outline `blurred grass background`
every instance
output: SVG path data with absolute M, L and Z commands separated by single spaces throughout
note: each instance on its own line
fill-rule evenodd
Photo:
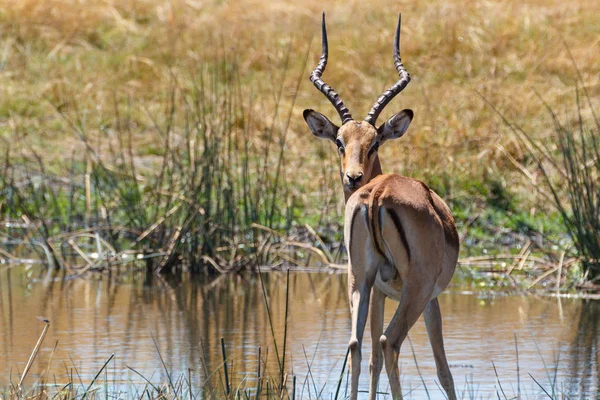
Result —
M 156 183 L 155 177 L 177 164 L 180 149 L 188 160 L 206 158 L 206 142 L 192 149 L 204 137 L 219 147 L 217 131 L 227 132 L 226 151 L 219 146 L 220 172 L 244 177 L 232 208 L 240 207 L 252 185 L 255 213 L 247 212 L 243 219 L 248 228 L 252 222 L 281 230 L 308 223 L 333 242 L 341 236 L 337 229 L 344 210 L 337 174 L 337 155 L 330 144 L 313 138 L 300 115 L 305 108 L 317 109 L 339 123 L 331 104 L 311 86 L 307 76 L 319 58 L 320 11 L 328 14 L 329 62 L 324 78 L 341 96 L 356 118 L 363 118 L 377 97 L 397 79 L 391 55 L 397 13 L 402 11 L 402 58 L 413 79 L 407 89 L 384 110 L 380 122 L 403 108 L 412 108 L 416 115 L 407 136 L 380 149 L 384 172 L 394 172 L 424 180 L 452 206 L 463 238 L 476 248 L 478 236 L 496 235 L 499 229 L 517 232 L 560 232 L 558 213 L 537 194 L 540 176 L 526 143 L 510 131 L 483 98 L 539 141 L 554 147 L 554 127 L 535 91 L 561 116 L 573 110 L 577 77 L 576 65 L 593 104 L 600 95 L 600 78 L 598 71 L 600 32 L 600 2 L 589 0 L 543 1 L 360 1 L 304 2 L 156 0 L 149 1 L 69 0 L 0 1 L 0 141 L 6 166 L 34 165 L 55 177 L 85 178 L 84 171 L 101 164 L 103 170 L 134 178 L 138 198 L 131 207 L 138 210 L 150 185 L 155 193 L 177 186 L 172 179 Z M 116 221 L 135 230 L 137 239 L 176 204 L 158 202 L 137 226 Z M 206 137 L 190 135 L 195 126 L 187 110 L 202 96 L 212 105 L 193 108 L 196 119 L 217 121 L 226 115 Z M 19 218 L 5 200 L 0 206 L 4 217 Z M 176 240 L 177 223 L 159 241 Z M 206 194 L 205 201 L 224 188 L 218 185 Z M 244 152 L 245 156 L 235 161 L 224 155 Z M 210 97 L 201 88 L 205 74 Z M 72 229 L 67 227 L 49 232 L 47 236 Z M 40 187 L 33 185 L 28 193 L 35 193 Z M 119 178 L 110 178 L 116 188 Z

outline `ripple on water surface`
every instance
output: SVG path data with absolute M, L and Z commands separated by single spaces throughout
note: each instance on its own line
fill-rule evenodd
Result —
M 214 280 L 184 277 L 116 284 L 107 280 L 31 281 L 20 267 L 0 271 L 0 384 L 6 386 L 11 375 L 15 383 L 18 372 L 22 371 L 43 327 L 36 317 L 41 314 L 52 322 L 41 351 L 27 379 L 32 385 L 47 370 L 57 383 L 67 382 L 72 371 L 76 371 L 84 383 L 89 382 L 110 355 L 116 354 L 108 373 L 111 384 L 130 391 L 144 382 L 128 366 L 154 382 L 163 383 L 167 380 L 160 358 L 164 360 L 173 377 L 187 375 L 190 367 L 194 384 L 198 386 L 207 379 L 202 360 L 210 374 L 222 364 L 220 338 L 224 337 L 235 383 L 256 380 L 258 347 L 262 347 L 262 359 L 268 353 L 267 374 L 277 375 L 278 367 L 261 285 L 255 275 L 224 277 Z M 549 392 L 557 368 L 556 386 L 562 393 L 595 396 L 599 378 L 598 358 L 600 307 L 599 301 L 512 296 L 486 298 L 451 292 L 440 295 L 447 355 L 458 392 L 468 397 L 489 398 L 502 390 L 510 399 L 520 391 L 525 398 L 537 398 L 544 394 L 532 377 Z M 342 274 L 310 273 L 291 273 L 289 291 L 290 306 L 285 368 L 298 377 L 298 392 L 308 399 L 308 392 L 322 391 L 322 397 L 329 398 L 335 391 L 349 338 L 350 321 L 346 293 L 346 276 Z M 424 325 L 421 318 L 412 329 L 400 357 L 403 391 L 410 398 L 442 398 Z M 286 290 L 285 273 L 268 273 L 263 276 L 278 345 L 282 349 Z M 370 353 L 370 334 L 367 327 L 364 345 L 361 390 L 368 390 L 368 360 Z M 397 303 L 386 302 L 386 322 L 391 319 Z M 384 373 L 380 382 L 380 391 L 387 392 L 388 383 Z M 57 348 L 49 365 L 52 349 L 57 341 Z

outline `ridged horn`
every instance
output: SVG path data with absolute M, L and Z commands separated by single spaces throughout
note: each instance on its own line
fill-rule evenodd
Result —
M 405 88 L 410 81 L 410 75 L 407 71 L 402 63 L 400 55 L 400 38 L 401 18 L 401 14 L 399 14 L 394 44 L 393 54 L 394 64 L 400 77 L 398 81 L 386 91 L 382 95 L 375 103 L 365 119 L 365 121 L 374 126 L 379 115 L 390 101 Z
M 322 20 L 322 53 L 318 64 L 310 75 L 310 80 L 319 91 L 322 92 L 333 105 L 340 116 L 343 124 L 353 119 L 347 107 L 335 91 L 320 78 L 326 68 L 328 57 L 328 45 L 325 18 L 325 14 L 323 11 Z

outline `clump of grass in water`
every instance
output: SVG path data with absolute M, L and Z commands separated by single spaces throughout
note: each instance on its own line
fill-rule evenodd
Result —
M 561 122 L 552 108 L 545 101 L 544 104 L 552 118 L 560 152 L 557 157 L 548 148 L 540 144 L 536 146 L 541 155 L 537 157 L 538 165 L 544 176 L 547 185 L 551 192 L 555 207 L 557 208 L 582 260 L 585 273 L 590 281 L 597 282 L 600 277 L 600 121 L 596 115 L 588 93 L 584 86 L 584 98 L 587 102 L 593 117 L 593 125 L 589 126 L 589 119 L 583 117 L 580 103 L 581 96 L 577 87 L 575 95 L 577 110 L 575 127 L 571 128 L 566 124 Z M 557 168 L 562 177 L 562 183 L 555 183 L 549 177 L 548 169 L 541 160 L 542 157 L 549 161 L 553 166 Z M 559 193 L 562 189 L 567 193 L 566 201 Z
M 541 192 L 546 202 L 550 202 L 559 212 L 567 232 L 571 237 L 582 263 L 585 280 L 596 284 L 600 278 L 600 122 L 588 91 L 566 44 L 579 80 L 575 84 L 575 120 L 561 121 L 556 112 L 542 97 L 537 91 L 535 93 L 544 106 L 552 121 L 555 136 L 552 141 L 556 146 L 545 141 L 539 140 L 516 124 L 510 122 L 505 116 L 492 106 L 512 131 L 526 143 L 530 154 L 543 177 L 542 187 L 551 193 L 546 193 L 541 187 L 535 186 Z M 582 108 L 582 99 L 587 107 L 588 116 Z M 581 82 L 583 89 L 583 97 L 578 87 Z M 526 170 L 524 166 L 519 166 L 522 171 Z M 561 285 L 558 281 L 557 288 Z
M 159 113 L 145 109 L 152 126 L 135 128 L 137 123 L 131 119 L 132 108 L 146 106 L 133 104 L 132 98 L 114 95 L 112 113 L 94 116 L 89 109 L 81 110 L 75 101 L 68 111 L 54 103 L 57 114 L 67 123 L 85 149 L 83 155 L 73 155 L 65 177 L 49 172 L 39 155 L 17 161 L 7 146 L 4 165 L 0 172 L 0 192 L 5 199 L 0 204 L 0 216 L 9 219 L 24 218 L 36 227 L 26 234 L 26 240 L 48 265 L 83 271 L 115 267 L 131 261 L 146 260 L 148 268 L 155 271 L 170 270 L 183 263 L 198 271 L 207 266 L 220 272 L 268 263 L 269 242 L 281 240 L 268 229 L 291 230 L 295 204 L 288 182 L 282 178 L 286 169 L 285 146 L 293 105 L 286 114 L 280 110 L 284 82 L 290 68 L 285 61 L 273 119 L 270 126 L 264 128 L 264 139 L 251 141 L 253 104 L 244 105 L 237 63 L 223 56 L 219 63 L 202 64 L 187 75 L 176 76 L 170 72 L 163 111 Z M 140 166 L 142 158 L 133 144 L 135 135 L 156 136 L 163 142 L 158 152 L 161 161 L 151 163 L 150 174 Z M 296 89 L 292 95 L 294 102 L 304 73 L 304 64 L 296 80 Z M 281 124 L 279 114 L 284 114 Z

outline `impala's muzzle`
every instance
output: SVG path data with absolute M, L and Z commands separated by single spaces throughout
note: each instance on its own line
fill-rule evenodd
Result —
M 355 190 L 361 186 L 363 182 L 363 172 L 347 172 L 343 180 L 344 186 L 349 190 Z

